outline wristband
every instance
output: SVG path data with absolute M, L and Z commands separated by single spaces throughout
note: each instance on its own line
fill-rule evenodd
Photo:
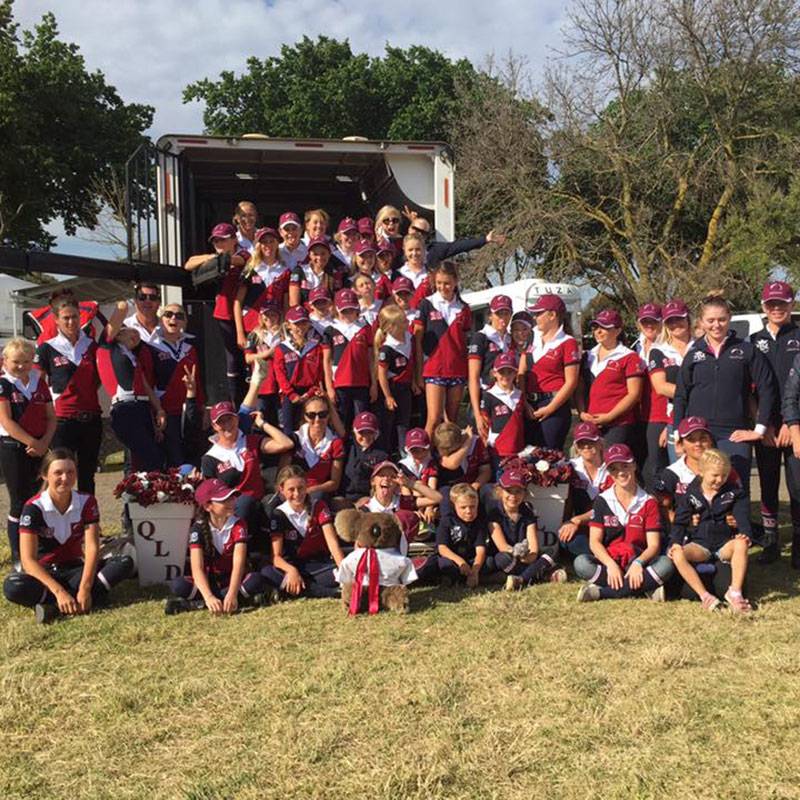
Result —
M 641 558 L 638 557 L 633 560 L 633 563 L 637 564 L 644 569 L 647 565 Z
M 754 426 L 754 432 L 762 436 L 766 433 L 767 427 L 766 425 L 759 423 Z

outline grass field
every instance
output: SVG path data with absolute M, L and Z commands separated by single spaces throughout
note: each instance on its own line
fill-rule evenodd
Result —
M 131 581 L 117 592 L 115 607 L 84 617 L 37 627 L 31 613 L 0 602 L 0 797 L 5 798 L 546 798 L 800 798 L 800 602 L 797 577 L 784 560 L 773 568 L 753 567 L 750 586 L 760 608 L 748 619 L 702 613 L 698 604 L 675 602 L 660 606 L 643 599 L 576 605 L 577 584 L 545 585 L 512 595 L 496 590 L 413 590 L 411 615 L 347 619 L 337 602 L 301 600 L 218 620 L 203 612 L 165 618 L 161 593 L 146 594 Z M 109 495 L 116 476 L 101 476 L 98 494 L 108 531 L 120 516 Z

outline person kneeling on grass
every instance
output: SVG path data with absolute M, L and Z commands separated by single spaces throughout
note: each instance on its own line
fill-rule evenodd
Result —
M 445 513 L 437 529 L 436 541 L 438 554 L 437 565 L 444 585 L 452 584 L 465 579 L 467 587 L 474 588 L 478 586 L 479 575 L 489 572 L 486 563 L 488 535 L 488 526 L 486 518 L 479 511 L 479 494 L 473 487 L 465 483 L 454 485 L 450 491 L 451 510 Z
M 719 599 L 706 590 L 693 564 L 718 561 L 731 564 L 731 584 L 724 598 L 734 613 L 750 612 L 750 602 L 741 594 L 748 563 L 748 550 L 751 543 L 751 528 L 748 499 L 741 485 L 731 480 L 731 463 L 728 455 L 718 449 L 707 449 L 699 458 L 700 473 L 688 486 L 677 507 L 671 533 L 669 555 L 683 579 L 701 598 L 703 609 L 712 611 L 720 606 Z M 727 518 L 732 515 L 739 530 L 733 531 Z
M 540 552 L 536 513 L 525 500 L 526 482 L 523 474 L 514 470 L 506 470 L 501 475 L 494 492 L 499 501 L 498 506 L 491 510 L 488 516 L 492 543 L 498 551 L 492 558 L 495 568 L 508 574 L 505 585 L 506 591 L 514 591 L 530 585 L 548 580 L 561 583 L 567 581 L 567 573 L 562 569 L 555 569 L 556 563 L 551 555 Z
M 128 556 L 115 556 L 101 561 L 99 557 L 99 509 L 94 495 L 73 491 L 77 478 L 77 468 L 73 453 L 63 448 L 55 448 L 46 455 L 41 465 L 41 475 L 45 482 L 43 490 L 26 502 L 20 518 L 20 554 L 23 573 L 15 572 L 7 577 L 4 584 L 5 597 L 11 602 L 34 608 L 37 621 L 46 623 L 60 614 L 71 615 L 89 612 L 92 608 L 105 602 L 112 587 L 130 576 L 135 562 Z
M 245 573 L 247 568 L 248 533 L 247 524 L 234 513 L 238 491 L 216 478 L 204 480 L 195 491 L 195 499 L 199 507 L 190 532 L 189 543 L 190 576 L 179 576 L 169 582 L 170 590 L 179 597 L 168 599 L 164 612 L 169 615 L 185 611 L 207 608 L 214 615 L 234 613 L 239 608 L 240 597 L 245 604 L 264 605 L 263 590 L 267 582 L 259 572 Z
M 612 486 L 598 495 L 595 499 L 589 526 L 591 556 L 581 555 L 575 559 L 575 570 L 580 575 L 591 572 L 590 582 L 579 590 L 577 601 L 586 602 L 604 599 L 614 599 L 650 593 L 652 599 L 661 602 L 665 600 L 664 584 L 673 572 L 672 562 L 665 556 L 660 556 L 661 522 L 657 501 L 643 490 L 637 483 L 634 456 L 626 444 L 614 444 L 605 450 L 605 464 L 614 482 Z

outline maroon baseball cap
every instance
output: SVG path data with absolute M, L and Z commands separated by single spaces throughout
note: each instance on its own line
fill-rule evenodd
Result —
M 347 217 L 340 221 L 337 227 L 337 233 L 358 232 L 358 226 L 356 222 L 353 218 Z
M 237 411 L 232 402 L 230 401 L 220 401 L 211 408 L 210 417 L 212 423 L 217 423 L 220 418 L 227 415 L 237 415 Z
M 359 431 L 367 431 L 378 432 L 379 428 L 379 424 L 376 415 L 370 412 L 362 412 L 355 416 L 353 424 L 353 429 Z
M 678 427 L 678 436 L 682 439 L 697 431 L 703 431 L 711 435 L 711 431 L 705 418 L 698 416 L 692 416 L 682 419 Z
M 416 448 L 421 448 L 430 449 L 431 445 L 430 439 L 428 433 L 422 428 L 413 428 L 408 431 L 405 438 L 405 449 L 408 450 Z
M 513 311 L 513 305 L 510 297 L 506 295 L 496 295 L 491 299 L 489 306 L 490 310 L 494 312 L 503 311 Z
M 761 302 L 775 300 L 790 303 L 794 301 L 794 291 L 789 283 L 778 281 L 765 284 L 761 294 Z
M 301 227 L 301 221 L 299 217 L 296 213 L 292 212 L 284 212 L 279 219 L 279 228 L 283 228 L 285 226 L 290 224 L 294 224 Z
M 689 310 L 687 305 L 681 300 L 671 300 L 664 305 L 662 309 L 662 316 L 664 321 L 673 318 L 689 318 Z
M 271 236 L 277 240 L 280 239 L 279 235 L 275 229 L 271 227 L 263 227 L 256 232 L 255 237 L 255 241 L 260 242 L 263 238 L 267 236 Z
M 195 501 L 200 505 L 214 501 L 220 502 L 225 500 L 234 495 L 239 495 L 238 490 L 225 484 L 223 481 L 217 478 L 207 479 L 200 483 L 195 492 Z
M 637 320 L 641 321 L 645 319 L 651 319 L 660 322 L 663 320 L 662 308 L 658 304 L 650 302 L 651 303 L 646 303 L 639 307 L 637 314 Z
M 341 311 L 349 309 L 360 309 L 358 297 L 352 289 L 340 289 L 335 293 L 334 302 L 337 310 Z
M 605 450 L 604 459 L 606 466 L 618 463 L 634 463 L 634 457 L 630 448 L 624 444 L 613 444 Z
M 511 353 L 500 353 L 495 359 L 493 363 L 493 369 L 498 371 L 504 369 L 512 369 L 516 371 L 518 368 L 518 362 L 516 356 Z
M 524 324 L 529 327 L 533 328 L 535 322 L 533 317 L 529 311 L 522 310 L 515 313 L 514 314 L 511 319 L 511 324 L 519 322 Z
M 395 254 L 395 249 L 391 242 L 387 239 L 383 238 L 377 243 L 377 253 L 379 254 L 385 252 Z
M 533 314 L 545 311 L 552 311 L 563 314 L 566 312 L 566 307 L 562 299 L 556 295 L 550 294 L 545 294 L 540 296 L 532 306 L 527 309 Z
M 321 300 L 331 301 L 330 295 L 327 289 L 323 286 L 318 286 L 310 290 L 309 295 L 309 303 L 313 304 Z
M 368 241 L 364 240 L 360 240 L 360 241 L 356 243 L 353 249 L 356 254 L 362 254 L 368 252 L 376 252 L 376 248 L 375 245 Z
M 261 306 L 258 313 L 265 315 L 270 313 L 281 314 L 281 306 L 273 300 L 266 300 Z
M 302 306 L 298 305 L 291 308 L 286 312 L 285 317 L 286 322 L 295 324 L 301 322 L 308 322 L 309 318 L 307 310 Z
M 598 442 L 600 438 L 600 433 L 594 422 L 581 422 L 574 428 L 573 435 L 573 440 L 576 442 L 584 440 Z
M 307 249 L 310 251 L 313 247 L 318 246 L 324 246 L 330 253 L 331 247 L 329 240 L 325 237 L 315 237 L 310 239 L 307 245 Z
M 405 276 L 398 276 L 392 283 L 391 287 L 393 293 L 399 293 L 403 292 L 414 293 L 414 285 L 412 281 Z
M 357 225 L 357 229 L 359 233 L 364 234 L 374 234 L 374 225 L 372 219 L 369 217 L 363 217 L 358 220 Z
M 623 323 L 622 318 L 619 312 L 614 309 L 605 309 L 597 314 L 595 318 L 591 321 L 590 326 L 594 326 L 601 327 L 605 329 L 618 328 L 623 328 Z
M 380 462 L 374 467 L 372 471 L 371 476 L 373 478 L 379 474 L 383 469 L 387 468 L 391 468 L 397 475 L 401 474 L 400 468 L 394 463 L 390 461 L 386 460 L 381 462 Z
M 522 488 L 527 488 L 527 482 L 524 475 L 521 471 L 513 469 L 503 471 L 499 479 L 499 484 L 503 489 Z
M 236 229 L 231 223 L 220 223 L 214 226 L 207 241 L 211 242 L 215 239 L 222 239 L 231 238 L 236 236 Z

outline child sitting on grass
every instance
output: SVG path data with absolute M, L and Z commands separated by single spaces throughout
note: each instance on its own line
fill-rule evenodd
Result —
M 741 485 L 731 480 L 731 463 L 727 454 L 714 448 L 704 451 L 699 460 L 700 473 L 689 485 L 678 503 L 672 528 L 669 555 L 683 579 L 700 597 L 703 609 L 712 611 L 720 606 L 719 599 L 707 591 L 693 564 L 717 561 L 731 564 L 731 584 L 724 598 L 734 613 L 745 613 L 751 610 L 750 602 L 741 594 L 747 569 L 751 532 L 748 499 Z M 739 530 L 732 530 L 728 518 L 732 514 Z
M 552 582 L 565 582 L 568 574 L 562 569 L 554 569 L 557 563 L 550 554 L 540 552 L 536 514 L 529 504 L 525 502 L 526 482 L 524 475 L 516 470 L 506 470 L 501 475 L 495 490 L 499 503 L 488 515 L 492 543 L 498 549 L 494 559 L 494 566 L 508 575 L 505 585 L 506 591 L 519 590 L 533 583 L 543 582 L 548 579 Z
M 443 586 L 451 585 L 465 579 L 467 587 L 474 588 L 479 585 L 479 575 L 488 571 L 486 564 L 488 533 L 487 519 L 479 512 L 479 500 L 478 493 L 470 484 L 458 483 L 450 491 L 450 501 L 453 509 L 444 515 L 437 529 L 436 541 L 438 554 L 437 563 Z
M 248 534 L 247 524 L 234 513 L 238 491 L 216 478 L 204 480 L 196 489 L 195 498 L 199 507 L 189 537 L 190 576 L 178 576 L 169 582 L 170 590 L 178 597 L 167 600 L 164 611 L 168 616 L 181 612 L 206 608 L 214 615 L 234 613 L 238 608 L 240 599 L 252 605 L 261 605 L 265 601 L 262 594 L 266 581 L 258 571 L 245 574 L 247 568 Z

